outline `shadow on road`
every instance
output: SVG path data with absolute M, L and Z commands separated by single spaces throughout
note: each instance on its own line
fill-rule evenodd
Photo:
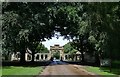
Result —
M 47 66 L 51 65 L 49 66 L 60 65 L 66 65 L 70 64 L 79 65 L 87 65 L 94 66 L 94 63 L 84 63 L 72 61 L 62 61 L 58 60 L 55 60 L 51 61 L 45 61 L 31 62 L 27 62 L 23 63 L 16 61 L 8 61 L 2 62 L 2 66 L 26 66 L 24 67 L 30 66 L 34 67 L 39 66 Z
M 45 61 L 33 62 L 28 62 L 22 63 L 17 61 L 13 62 L 15 61 L 10 62 L 12 61 L 5 61 L 7 62 L 2 62 L 2 66 L 21 66 L 28 67 L 32 66 L 30 67 L 43 66 L 47 66 L 52 62 L 50 61 Z
M 70 64 L 62 61 L 53 61 L 48 65 L 52 66 L 57 65 L 67 65 Z

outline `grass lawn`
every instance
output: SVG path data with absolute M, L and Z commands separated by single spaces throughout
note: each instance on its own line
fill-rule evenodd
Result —
M 102 77 L 117 77 L 119 76 L 116 76 L 120 74 L 115 74 L 114 71 L 117 71 L 117 73 L 120 69 L 112 69 L 112 72 L 109 72 L 109 68 L 104 68 L 106 67 L 102 68 L 104 67 L 101 68 L 99 67 L 87 66 L 86 65 L 85 69 L 90 72 L 92 72 L 98 75 L 102 75 Z
M 43 68 L 41 67 L 29 67 L 15 66 L 6 66 L 2 68 L 2 75 L 37 75 L 42 72 Z
M 1 77 L 2 73 L 2 68 L 0 66 L 0 77 Z

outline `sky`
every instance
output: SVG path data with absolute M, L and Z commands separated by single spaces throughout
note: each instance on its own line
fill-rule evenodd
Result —
M 57 39 L 56 37 L 52 37 L 52 39 L 44 41 L 44 42 L 41 43 L 45 45 L 45 47 L 47 47 L 50 51 L 50 46 L 54 46 L 54 44 L 60 44 L 58 45 L 62 46 L 68 43 L 70 41 L 66 39 L 64 39 L 64 41 L 62 36 Z

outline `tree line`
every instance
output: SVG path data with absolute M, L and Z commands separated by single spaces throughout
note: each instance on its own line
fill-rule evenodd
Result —
M 120 50 L 119 43 L 120 45 L 120 28 L 120 2 L 116 3 L 107 3 L 103 2 L 93 3 L 82 3 L 78 2 L 62 3 L 53 2 L 53 3 L 47 2 L 49 3 L 43 2 L 18 2 L 14 3 L 10 2 L 4 2 L 2 6 L 2 18 L 3 22 L 2 31 L 2 42 L 3 40 L 2 46 L 3 52 L 10 51 L 20 51 L 21 55 L 21 62 L 25 62 L 24 58 L 25 54 L 25 51 L 27 47 L 32 51 L 32 55 L 34 59 L 35 50 L 39 43 L 45 40 L 46 39 L 50 39 L 55 36 L 55 32 L 60 32 L 60 36 L 64 36 L 64 39 L 68 39 L 68 40 L 72 39 L 72 44 L 75 49 L 81 52 L 83 63 L 84 61 L 84 52 L 88 52 L 92 53 L 96 56 L 98 63 L 97 61 L 98 65 L 101 58 L 108 58 L 112 60 L 120 60 L 119 56 Z M 34 60 L 33 58 L 32 61 Z

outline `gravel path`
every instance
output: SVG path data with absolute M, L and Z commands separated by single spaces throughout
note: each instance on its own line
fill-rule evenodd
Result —
M 69 76 L 74 77 L 99 77 L 94 74 L 89 72 L 82 68 L 84 67 L 80 65 L 77 65 L 65 64 L 61 62 L 61 64 L 57 64 L 56 62 L 54 63 L 53 63 L 45 68 L 42 73 L 38 76 L 36 77 L 71 77 Z

